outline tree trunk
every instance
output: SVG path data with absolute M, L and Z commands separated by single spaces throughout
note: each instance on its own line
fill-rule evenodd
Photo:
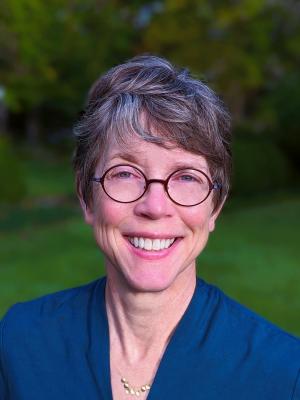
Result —
M 8 123 L 8 113 L 7 109 L 4 104 L 0 101 L 0 136 L 1 136 L 7 133 Z
M 28 144 L 35 146 L 38 144 L 39 140 L 39 124 L 38 113 L 35 109 L 30 111 L 27 115 L 26 122 L 26 139 Z

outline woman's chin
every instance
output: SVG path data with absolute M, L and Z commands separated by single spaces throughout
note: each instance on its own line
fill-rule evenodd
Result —
M 119 282 L 118 286 L 122 287 L 126 287 L 130 290 L 145 292 L 160 292 L 166 290 L 180 280 L 184 271 L 188 273 L 188 269 L 192 270 L 195 263 L 189 263 L 188 260 L 182 260 L 179 248 L 182 240 L 176 240 L 174 244 L 169 248 L 161 251 L 147 251 L 143 249 L 139 249 L 134 247 L 127 241 L 124 246 L 120 246 L 117 256 L 110 262 L 106 265 L 107 274 L 112 281 Z
M 177 271 L 173 263 L 173 269 L 168 266 L 159 265 L 156 263 L 146 263 L 149 265 L 143 265 L 135 266 L 135 268 L 128 269 L 123 271 L 124 275 L 125 283 L 128 287 L 134 290 L 144 292 L 160 292 L 168 289 L 172 287 L 179 280 L 183 277 L 182 273 L 184 272 L 179 269 Z
M 170 278 L 166 278 L 160 277 L 158 276 L 154 278 L 148 277 L 139 277 L 135 276 L 133 277 L 129 277 L 127 280 L 127 284 L 130 289 L 139 292 L 149 292 L 147 293 L 161 292 L 166 290 L 170 287 L 172 286 L 173 280 Z

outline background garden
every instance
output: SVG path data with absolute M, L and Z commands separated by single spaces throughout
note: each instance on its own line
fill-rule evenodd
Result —
M 152 53 L 167 57 L 176 64 L 187 67 L 198 77 L 202 78 L 220 94 L 232 113 L 234 137 L 234 168 L 232 194 L 206 249 L 198 261 L 198 275 L 222 288 L 225 292 L 296 335 L 300 335 L 300 111 L 300 3 L 292 0 L 180 0 L 150 1 L 135 0 L 130 2 L 90 0 L 2 0 L 0 11 L 0 317 L 12 303 L 94 280 L 104 273 L 102 257 L 94 244 L 89 227 L 84 225 L 74 193 L 71 161 L 73 144 L 72 126 L 80 114 L 89 85 L 106 69 L 136 54 Z

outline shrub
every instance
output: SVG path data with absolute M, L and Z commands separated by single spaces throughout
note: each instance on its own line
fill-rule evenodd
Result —
M 26 192 L 25 181 L 22 172 L 20 162 L 17 156 L 13 150 L 12 146 L 6 137 L 0 136 L 0 202 L 5 203 L 17 202 L 23 198 Z
M 278 85 L 273 95 L 273 103 L 278 122 L 278 129 L 276 133 L 278 142 L 283 148 L 287 155 L 298 169 L 300 172 L 300 115 L 299 111 L 300 105 L 300 73 L 296 75 L 291 75 L 284 78 Z
M 250 195 L 270 191 L 274 191 L 289 186 L 291 179 L 291 170 L 288 162 L 280 148 L 273 142 L 264 138 L 259 138 L 256 136 L 249 137 L 237 137 L 233 144 L 233 194 Z

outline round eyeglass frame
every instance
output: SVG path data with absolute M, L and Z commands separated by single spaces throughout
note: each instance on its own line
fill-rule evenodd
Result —
M 222 188 L 222 186 L 220 183 L 216 182 L 213 183 L 209 177 L 206 173 L 198 169 L 192 168 L 180 168 L 172 172 L 165 180 L 161 179 L 148 179 L 142 171 L 138 168 L 132 165 L 128 164 L 118 164 L 111 167 L 105 171 L 102 177 L 94 177 L 90 180 L 97 183 L 100 183 L 106 195 L 114 201 L 125 204 L 132 203 L 142 198 L 147 191 L 150 184 L 153 183 L 161 183 L 164 187 L 165 191 L 172 202 L 180 206 L 185 207 L 190 207 L 198 205 L 204 202 L 209 196 L 212 190 L 218 190 Z M 172 198 L 169 193 L 168 188 L 168 184 L 170 179 L 173 175 L 179 171 L 187 170 L 186 169 L 194 170 L 199 172 L 205 176 L 209 184 L 209 189 L 207 194 L 205 198 L 199 202 L 190 205 L 186 205 L 179 203 Z M 129 201 L 121 201 L 114 198 L 106 191 L 104 183 L 105 178 L 109 171 L 113 170 L 111 169 L 121 166 L 128 166 L 137 170 L 143 177 L 145 181 L 145 187 L 143 193 L 137 198 L 133 200 Z

